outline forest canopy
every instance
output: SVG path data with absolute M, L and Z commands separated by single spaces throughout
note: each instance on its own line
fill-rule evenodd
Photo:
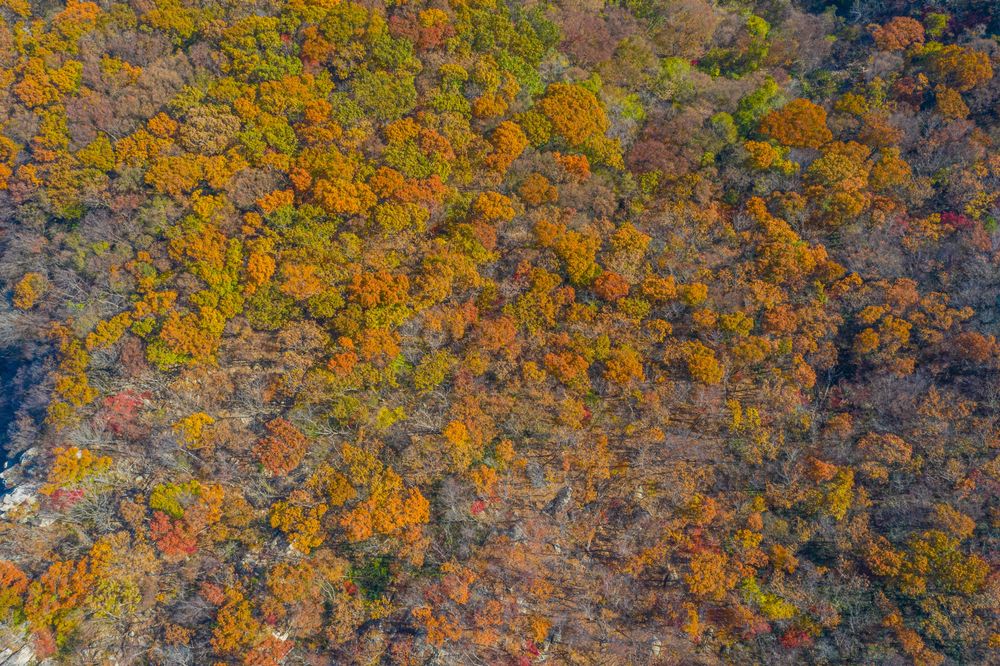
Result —
M 454 664 L 988 664 L 1000 659 L 1000 3 L 976 0 L 823 2 L 779 0 L 0 0 L 0 452 L 7 461 L 0 500 L 0 663 L 215 665 Z

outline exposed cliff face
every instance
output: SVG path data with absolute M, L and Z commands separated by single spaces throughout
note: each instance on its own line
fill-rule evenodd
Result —
M 0 640 L 10 645 L 0 648 L 0 663 L 4 666 L 29 666 L 37 663 L 35 653 L 31 646 L 31 641 L 30 636 L 23 634 L 19 636 L 5 636 L 0 632 Z
M 18 354 L 0 353 L 0 458 L 4 458 L 4 454 L 6 450 L 7 432 L 14 420 L 16 412 L 20 404 L 21 393 L 14 388 L 15 379 L 22 364 Z
M 29 448 L 37 444 L 37 425 L 44 417 L 45 391 L 44 386 L 46 371 L 42 362 L 27 360 L 22 352 L 35 349 L 37 342 L 25 341 L 21 349 L 6 348 L 6 353 L 0 354 L 0 495 L 10 494 L 21 483 L 29 482 L 35 476 L 44 475 L 44 470 L 32 469 L 32 462 L 39 450 Z
M 0 498 L 0 516 L 7 519 L 16 520 L 38 500 L 38 486 L 24 480 L 22 475 L 30 464 L 30 458 L 26 455 L 19 465 L 3 471 L 0 475 L 0 479 L 4 486 Z

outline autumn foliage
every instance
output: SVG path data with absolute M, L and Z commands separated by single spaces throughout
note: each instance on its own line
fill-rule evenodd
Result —
M 987 664 L 1000 662 L 998 315 L 998 3 L 651 0 L 590 1 L 490 0 L 0 1 L 0 449 L 5 460 L 0 508 L 0 658 L 59 664 L 807 664 Z
M 761 120 L 760 131 L 764 134 L 787 146 L 810 148 L 818 148 L 832 139 L 832 134 L 827 125 L 826 111 L 821 107 L 806 99 L 799 98 L 794 100 L 779 110 L 772 111 Z

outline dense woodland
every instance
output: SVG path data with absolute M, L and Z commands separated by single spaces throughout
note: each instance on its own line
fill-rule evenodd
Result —
M 0 654 L 26 663 L 187 665 L 484 664 L 1000 664 L 1000 229 L 1000 2 L 982 1 L 588 0 L 0 0 L 0 344 L 4 351 L 4 454 L 11 462 L 0 524 Z

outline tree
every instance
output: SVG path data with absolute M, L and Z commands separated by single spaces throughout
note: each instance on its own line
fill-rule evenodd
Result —
M 690 60 L 695 60 L 703 54 L 711 39 L 721 18 L 705 0 L 671 0 L 664 3 L 657 9 L 655 19 L 651 24 L 655 29 L 652 39 L 660 52 L 666 55 L 680 57 Z
M 940 84 L 935 90 L 936 109 L 946 118 L 963 119 L 967 117 L 969 113 L 969 109 L 959 92 Z
M 628 347 L 621 347 L 612 351 L 606 363 L 606 369 L 604 375 L 605 379 L 615 384 L 626 386 L 636 382 L 644 381 L 644 372 L 641 354 Z
M 48 289 L 48 282 L 42 274 L 35 272 L 31 272 L 24 275 L 14 288 L 13 303 L 15 307 L 24 310 L 29 310 L 33 308 Z
M 898 16 L 881 26 L 872 26 L 870 30 L 877 47 L 884 51 L 893 51 L 902 50 L 914 45 L 919 46 L 924 43 L 924 26 L 915 19 L 904 16 Z
M 698 341 L 689 341 L 669 349 L 667 353 L 667 360 L 677 357 L 684 361 L 691 377 L 698 382 L 708 385 L 714 385 L 721 382 L 725 374 L 724 369 L 711 349 Z
M 509 167 L 522 153 L 529 143 L 524 131 L 515 123 L 508 121 L 502 121 L 493 132 L 490 139 L 493 150 L 486 158 L 487 165 L 499 172 L 505 172 Z
M 173 427 L 174 431 L 181 437 L 186 446 L 193 448 L 199 448 L 205 445 L 205 441 L 207 434 L 205 429 L 215 423 L 215 419 L 209 415 L 203 412 L 196 412 L 175 423 Z
M 825 148 L 823 155 L 810 165 L 806 173 L 807 191 L 818 203 L 824 219 L 833 224 L 840 224 L 861 214 L 869 204 L 870 196 L 867 190 L 869 176 L 872 166 L 868 159 L 872 151 L 866 146 L 853 141 L 845 143 L 835 141 Z
M 969 48 L 956 45 L 948 45 L 937 51 L 930 56 L 930 72 L 939 82 L 960 92 L 966 92 L 989 81 L 993 76 L 993 69 L 987 54 Z
M 320 520 L 328 509 L 326 503 L 312 503 L 302 491 L 294 491 L 288 501 L 278 501 L 272 507 L 270 513 L 270 526 L 279 529 L 286 534 L 291 545 L 301 553 L 306 554 L 323 543 L 325 536 L 322 530 Z
M 10 618 L 10 614 L 21 610 L 24 602 L 24 595 L 28 588 L 28 578 L 16 565 L 11 562 L 5 560 L 0 562 L 0 616 L 6 623 Z
M 554 83 L 549 86 L 544 97 L 538 103 L 539 107 L 556 131 L 572 146 L 579 146 L 596 135 L 602 135 L 607 131 L 609 124 L 605 113 L 594 93 L 579 85 L 572 84 Z
M 63 448 L 59 447 L 53 451 L 55 458 L 49 473 L 46 485 L 42 487 L 42 492 L 49 494 L 62 487 L 79 485 L 90 477 L 103 473 L 111 467 L 112 461 L 111 457 L 94 455 L 89 449 L 80 449 L 76 447 Z
M 735 585 L 737 581 L 737 575 L 730 569 L 728 558 L 725 553 L 719 551 L 705 550 L 700 550 L 693 555 L 690 561 L 690 572 L 685 576 L 685 580 L 691 593 L 697 596 L 716 601 L 722 601 L 726 595 Z
M 241 655 L 257 644 L 262 630 L 260 624 L 252 615 L 252 606 L 242 593 L 235 589 L 231 589 L 226 592 L 226 602 L 218 611 L 211 641 L 212 648 L 221 655 Z
M 761 119 L 759 129 L 764 134 L 787 146 L 818 149 L 833 138 L 827 123 L 826 110 L 806 99 L 799 98 L 792 101 L 780 109 L 772 111 Z
M 154 511 L 152 520 L 150 524 L 150 536 L 167 562 L 173 562 L 180 561 L 197 552 L 197 540 L 196 535 L 189 525 L 182 520 L 170 517 L 159 511 Z
M 254 455 L 270 476 L 285 476 L 298 467 L 309 447 L 309 440 L 294 425 L 282 418 L 277 418 L 267 423 L 266 428 L 268 435 L 258 440 L 254 448 Z
M 595 289 L 600 296 L 605 299 L 611 301 L 615 301 L 628 295 L 630 288 L 630 284 L 621 275 L 611 272 L 604 272 L 595 282 Z
M 591 284 L 602 271 L 596 260 L 596 255 L 600 245 L 600 239 L 590 228 L 580 232 L 560 222 L 552 222 L 543 218 L 536 223 L 535 234 L 542 247 L 551 247 L 564 263 L 571 282 L 581 286 Z
M 357 102 L 366 113 L 379 120 L 388 121 L 397 120 L 413 109 L 416 103 L 417 95 L 412 76 L 396 76 L 384 70 L 377 70 L 373 72 L 366 71 L 359 74 L 355 80 L 353 87 L 354 96 Z
M 558 190 L 546 177 L 539 173 L 533 173 L 524 180 L 519 187 L 518 192 L 522 199 L 530 205 L 536 206 L 540 206 L 547 203 L 554 203 L 558 198 Z

